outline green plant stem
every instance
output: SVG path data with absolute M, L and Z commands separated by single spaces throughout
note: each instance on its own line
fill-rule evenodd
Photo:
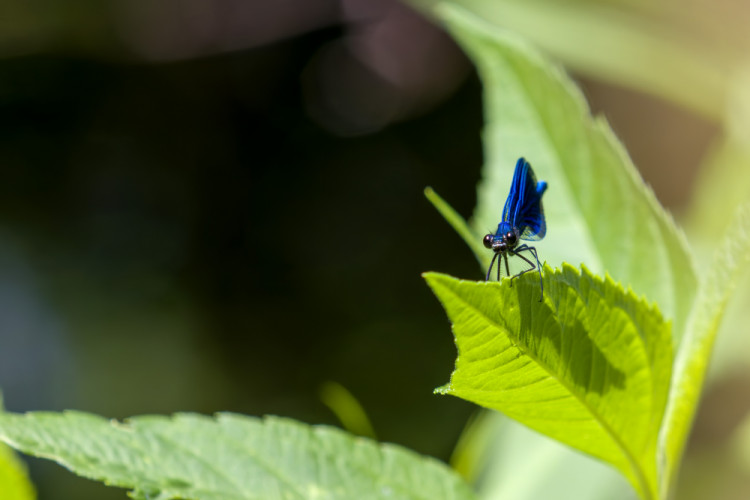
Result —
M 489 259 L 486 250 L 480 242 L 482 238 L 474 232 L 468 225 L 463 217 L 459 214 L 442 198 L 430 187 L 426 187 L 424 193 L 426 197 L 450 225 L 468 245 L 481 265 L 486 268 L 489 264 Z

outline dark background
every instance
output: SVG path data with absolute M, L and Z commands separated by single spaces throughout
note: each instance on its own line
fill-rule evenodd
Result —
M 444 313 L 419 276 L 422 271 L 437 270 L 476 280 L 482 275 L 472 254 L 423 197 L 423 187 L 431 185 L 465 217 L 471 214 L 481 162 L 481 87 L 469 64 L 445 35 L 408 9 L 388 2 L 369 10 L 364 2 L 346 2 L 347 8 L 320 1 L 317 18 L 253 39 L 251 29 L 217 30 L 227 38 L 198 44 L 181 30 L 157 31 L 158 15 L 139 31 L 132 19 L 114 35 L 84 33 L 34 45 L 21 40 L 0 61 L 0 385 L 9 411 L 78 409 L 118 418 L 147 413 L 234 411 L 252 415 L 279 414 L 311 423 L 338 423 L 318 397 L 321 383 L 335 380 L 349 389 L 365 408 L 380 438 L 447 460 L 473 406 L 431 393 L 450 376 L 455 352 Z M 706 123 L 660 102 L 613 87 L 581 81 L 595 109 L 606 114 L 663 202 L 677 211 L 687 202 L 700 155 L 716 131 Z M 124 493 L 73 476 L 54 464 L 30 459 L 40 498 L 124 498 Z

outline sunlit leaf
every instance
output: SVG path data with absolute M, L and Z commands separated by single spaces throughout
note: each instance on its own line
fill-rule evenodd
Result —
M 54 460 L 80 475 L 116 486 L 133 489 L 135 497 L 155 499 L 181 498 L 218 500 L 311 498 L 324 499 L 473 499 L 474 495 L 466 484 L 444 464 L 393 445 L 381 445 L 364 438 L 356 438 L 335 428 L 309 426 L 286 419 L 269 417 L 263 420 L 234 414 L 220 414 L 213 418 L 190 414 L 178 414 L 172 417 L 146 416 L 136 417 L 122 423 L 79 412 L 59 413 L 0 414 L 0 437 L 13 447 L 30 454 Z
M 540 303 L 537 276 L 525 275 L 512 288 L 507 280 L 501 283 L 463 281 L 436 273 L 426 273 L 425 278 L 445 308 L 452 323 L 458 354 L 455 369 L 448 384 L 440 392 L 457 396 L 485 407 L 497 410 L 540 432 L 610 463 L 621 471 L 643 498 L 657 498 L 658 480 L 656 456 L 657 439 L 668 393 L 672 359 L 670 328 L 656 309 L 609 279 L 601 280 L 584 269 L 582 274 L 567 264 L 562 271 L 544 270 L 544 301 Z
M 476 233 L 483 234 L 496 229 L 508 191 L 516 159 L 522 156 L 531 162 L 538 177 L 550 183 L 543 200 L 547 219 L 547 237 L 536 244 L 540 258 L 557 267 L 562 262 L 583 263 L 596 274 L 608 273 L 616 280 L 658 303 L 663 315 L 673 321 L 675 336 L 680 336 L 697 289 L 696 275 L 682 235 L 643 182 L 624 149 L 603 119 L 593 119 L 581 93 L 567 76 L 514 35 L 503 31 L 452 5 L 444 5 L 439 11 L 449 30 L 477 66 L 484 89 L 485 128 L 484 135 L 485 163 L 477 207 L 472 224 Z M 487 251 L 481 256 L 488 265 L 491 252 Z

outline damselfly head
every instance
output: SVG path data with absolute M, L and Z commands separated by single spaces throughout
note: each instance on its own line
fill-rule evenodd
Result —
M 486 234 L 483 239 L 483 244 L 486 248 L 490 249 L 492 248 L 492 244 L 494 240 L 494 236 L 491 234 Z
M 504 252 L 508 250 L 508 246 L 505 240 L 505 236 L 500 236 L 491 234 L 487 234 L 483 239 L 483 245 L 487 248 L 492 250 L 497 253 L 498 252 Z

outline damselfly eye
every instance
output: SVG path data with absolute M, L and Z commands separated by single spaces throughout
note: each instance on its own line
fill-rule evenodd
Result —
M 492 248 L 493 239 L 494 239 L 492 234 L 488 234 L 484 236 L 483 241 L 483 245 L 488 249 Z
M 508 232 L 507 234 L 506 232 L 504 239 L 507 244 L 511 246 L 516 243 L 517 238 L 514 232 Z

